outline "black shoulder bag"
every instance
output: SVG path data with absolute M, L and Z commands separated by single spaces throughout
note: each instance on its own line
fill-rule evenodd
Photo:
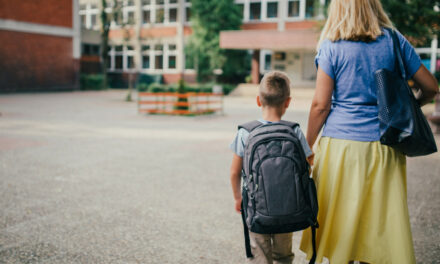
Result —
M 390 30 L 393 42 L 393 48 L 395 56 L 395 70 L 380 69 L 375 72 L 375 79 L 377 90 L 377 98 L 380 126 L 380 142 L 385 145 L 392 147 L 410 157 L 427 155 L 437 151 L 436 144 L 430 127 L 413 93 L 406 80 L 406 75 L 401 53 L 399 46 L 399 42 L 395 30 Z

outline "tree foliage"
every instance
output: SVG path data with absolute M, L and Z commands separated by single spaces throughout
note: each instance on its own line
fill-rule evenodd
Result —
M 429 42 L 434 34 L 440 35 L 440 12 L 434 10 L 434 6 L 440 7 L 440 0 L 382 0 L 383 7 L 387 12 L 391 20 L 399 31 L 406 36 L 413 45 L 418 46 L 430 46 Z
M 192 0 L 192 15 L 191 20 L 193 32 L 189 42 L 189 47 L 188 54 L 194 58 L 195 65 L 198 75 L 198 81 L 208 81 L 213 75 L 213 69 L 222 69 L 224 78 L 239 74 L 245 74 L 246 70 L 246 52 L 242 51 L 224 50 L 219 48 L 219 41 L 220 31 L 227 30 L 239 30 L 242 22 L 240 9 L 234 4 L 234 0 Z

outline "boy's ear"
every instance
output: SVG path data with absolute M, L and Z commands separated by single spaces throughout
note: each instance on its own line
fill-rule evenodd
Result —
M 260 96 L 258 95 L 257 94 L 256 100 L 258 107 L 261 107 L 262 105 L 260 100 Z
M 291 103 L 291 99 L 293 98 L 289 97 L 288 97 L 285 102 L 285 103 L 284 107 L 287 108 L 288 108 L 290 103 Z

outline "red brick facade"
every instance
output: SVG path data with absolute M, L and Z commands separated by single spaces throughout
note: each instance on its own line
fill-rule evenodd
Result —
M 72 27 L 72 0 L 13 0 L 0 0 L 0 19 L 9 19 L 18 21 L 35 23 L 49 25 L 69 27 Z
M 13 28 L 6 30 L 0 30 L 0 92 L 35 91 L 70 90 L 78 88 L 79 72 L 79 60 L 73 58 L 73 36 L 61 36 L 45 34 L 52 29 L 43 26 L 58 26 L 66 28 L 72 28 L 73 0 L 22 0 L 18 1 L 0 0 L 0 19 L 6 19 L 23 23 L 31 23 L 41 28 L 41 33 L 31 33 L 23 32 L 23 26 L 18 32 Z
M 58 37 L 0 30 L 0 38 L 2 42 L 0 49 L 0 85 L 0 91 L 5 92 L 47 90 L 61 90 L 74 88 L 77 76 L 78 62 L 75 62 L 72 57 L 72 38 Z

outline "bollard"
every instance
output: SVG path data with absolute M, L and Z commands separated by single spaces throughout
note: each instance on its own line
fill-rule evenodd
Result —
M 433 113 L 429 118 L 432 124 L 433 123 L 436 130 L 435 129 L 435 133 L 440 134 L 440 94 L 438 94 L 435 98 L 435 108 Z

